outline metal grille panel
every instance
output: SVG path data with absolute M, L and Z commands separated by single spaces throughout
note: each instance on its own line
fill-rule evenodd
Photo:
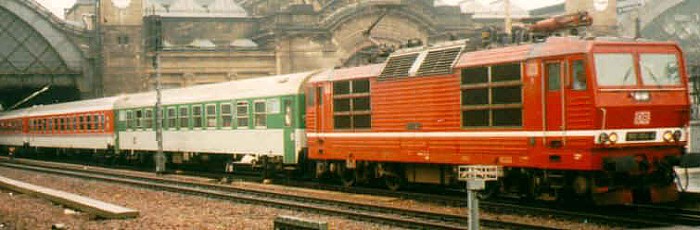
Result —
M 71 72 L 55 50 L 52 48 L 44 37 L 36 31 L 26 22 L 22 20 L 12 13 L 0 7 L 0 45 L 0 74 L 45 74 L 64 73 Z
M 417 58 L 419 54 L 415 53 L 415 54 L 404 55 L 400 56 L 390 57 L 379 78 L 405 77 L 410 74 L 408 72 L 413 64 Z
M 458 56 L 461 52 L 461 47 L 456 48 L 446 49 L 442 50 L 430 51 L 422 63 L 418 71 L 418 76 L 423 76 L 443 74 L 448 74 L 452 72 L 452 65 Z

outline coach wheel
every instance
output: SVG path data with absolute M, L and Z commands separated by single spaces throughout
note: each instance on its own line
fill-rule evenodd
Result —
M 347 187 L 351 187 L 355 184 L 356 180 L 356 170 L 350 169 L 345 168 L 347 167 L 341 166 L 343 167 L 339 167 L 339 172 L 340 179 L 342 186 Z

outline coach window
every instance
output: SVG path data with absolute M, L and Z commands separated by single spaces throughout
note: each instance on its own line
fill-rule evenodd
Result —
M 144 120 L 143 124 L 145 129 L 149 129 L 153 128 L 153 124 L 154 120 L 153 119 L 153 110 L 151 109 L 146 109 L 144 113 Z
M 93 118 L 95 122 L 93 123 L 95 124 L 94 129 L 98 131 L 102 129 L 102 120 L 100 119 L 100 115 L 93 115 Z
M 134 120 L 135 120 L 134 117 L 133 111 L 129 110 L 127 111 L 126 112 L 126 123 L 127 129 L 133 129 L 135 125 Z
M 201 128 L 203 124 L 202 123 L 202 114 L 203 116 L 202 106 L 200 105 L 195 105 L 193 106 L 192 107 L 192 113 L 193 123 L 193 127 L 197 128 Z
M 514 126 L 522 126 L 522 94 L 521 71 L 520 63 L 505 64 L 483 67 L 475 67 L 462 70 L 461 76 L 462 124 L 463 127 Z
M 141 128 L 143 124 L 143 111 L 140 109 L 138 109 L 134 111 L 135 113 L 135 118 L 134 116 L 135 122 L 135 124 L 134 129 L 139 128 Z
M 185 128 L 183 129 L 189 128 L 189 110 L 187 106 L 181 106 L 183 107 L 179 107 L 179 126 L 181 129 Z
M 168 107 L 167 110 L 167 129 L 171 129 L 176 128 L 177 116 L 177 112 L 175 107 Z
M 216 105 L 214 104 L 209 104 L 207 105 L 206 106 L 206 121 L 207 127 L 216 127 L 217 125 L 217 120 Z
M 369 79 L 361 79 L 357 80 L 333 82 L 333 93 L 334 127 L 337 129 L 362 129 L 371 128 L 371 120 L 370 87 Z
M 223 103 L 221 104 L 220 105 L 221 117 L 222 127 L 232 127 L 233 112 L 232 105 L 233 104 L 227 103 Z
M 254 113 L 255 127 L 261 128 L 265 128 L 267 119 L 266 112 L 267 108 L 266 107 L 266 102 L 264 101 L 255 101 L 254 104 Z
M 248 109 L 249 106 L 247 101 L 239 101 L 241 102 L 237 102 L 236 107 L 237 127 L 240 128 L 248 128 L 249 124 L 249 120 Z

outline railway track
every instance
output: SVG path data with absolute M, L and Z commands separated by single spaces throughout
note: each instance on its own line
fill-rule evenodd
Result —
M 190 182 L 156 177 L 119 174 L 83 169 L 73 169 L 44 166 L 33 166 L 8 162 L 1 162 L 0 166 L 5 167 L 81 178 L 125 184 L 154 189 L 202 196 L 238 202 L 264 205 L 295 210 L 341 216 L 352 219 L 408 228 L 431 229 L 467 229 L 467 216 L 415 210 L 368 204 L 361 204 L 345 201 L 289 194 L 257 189 L 237 188 L 228 186 L 205 183 Z M 528 224 L 481 218 L 481 223 L 483 227 L 503 229 L 558 229 Z
M 514 214 L 549 217 L 577 222 L 588 222 L 616 227 L 631 228 L 665 227 L 679 225 L 700 226 L 700 211 L 680 209 L 666 206 L 644 206 L 640 205 L 607 207 L 603 209 L 599 207 L 572 207 L 536 202 L 525 202 L 521 200 L 499 198 L 480 202 L 481 210 L 493 213 Z M 455 196 L 458 192 L 447 195 L 440 195 L 411 192 L 394 192 L 382 189 L 355 187 L 349 188 L 335 185 L 314 183 L 299 181 L 279 181 L 281 185 L 358 194 L 375 195 L 430 202 L 463 208 L 466 204 L 466 198 Z M 466 226 L 467 217 L 462 215 L 453 215 L 428 212 L 410 212 L 415 210 L 404 210 L 379 206 L 369 207 L 341 202 L 332 205 L 346 207 L 352 210 L 386 209 L 384 211 L 401 214 L 403 217 L 422 216 L 442 222 L 442 227 L 436 226 L 425 226 L 425 228 L 435 228 L 448 229 L 450 225 L 457 229 Z M 552 229 L 550 228 L 537 228 L 533 226 L 512 226 L 496 223 L 488 223 L 492 220 L 485 219 L 481 221 L 485 226 L 518 229 Z M 307 204 L 326 203 L 333 201 L 320 201 L 304 197 L 298 198 L 292 197 L 288 198 Z M 218 190 L 222 189 L 226 191 L 234 189 L 226 186 L 207 184 L 197 184 L 205 189 Z M 99 173 L 103 175 L 126 177 L 123 175 L 116 175 L 112 173 Z M 406 226 L 399 224 L 393 224 L 385 220 L 375 220 L 398 226 Z M 244 193 L 257 193 L 266 191 L 244 191 Z M 52 169 L 61 169 L 57 166 L 51 166 Z M 162 181 L 162 178 L 153 177 L 153 179 Z M 93 171 L 84 171 L 84 173 L 96 173 Z M 414 225 L 411 227 L 419 227 L 422 225 Z M 264 194 L 260 196 L 270 196 Z

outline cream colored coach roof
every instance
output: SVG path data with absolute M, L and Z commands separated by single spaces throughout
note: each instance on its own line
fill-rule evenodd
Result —
M 37 116 L 54 115 L 76 113 L 80 113 L 96 111 L 113 110 L 114 108 L 115 102 L 121 98 L 121 96 L 115 96 L 113 97 L 85 100 L 63 103 L 47 105 L 40 105 L 32 107 L 31 111 L 29 112 L 29 116 L 33 117 Z
M 15 110 L 0 112 L 0 120 L 13 119 L 26 116 L 29 112 L 32 109 L 30 108 L 22 108 L 24 109 L 19 109 Z
M 275 96 L 297 94 L 303 91 L 303 85 L 309 77 L 317 72 L 308 72 L 247 79 L 182 88 L 162 90 L 162 105 L 182 104 L 238 99 L 268 97 Z M 143 93 L 126 95 L 116 105 L 116 109 L 146 107 L 151 106 L 155 106 L 156 98 L 156 92 Z

